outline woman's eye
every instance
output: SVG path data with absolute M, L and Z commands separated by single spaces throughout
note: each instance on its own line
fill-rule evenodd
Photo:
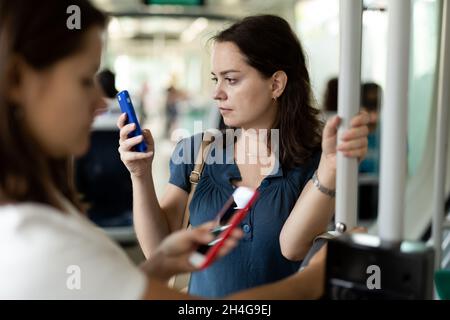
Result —
M 219 80 L 215 77 L 211 78 L 211 80 L 215 83 L 219 82 L 217 81 Z
M 235 79 L 229 78 L 225 78 L 225 79 L 228 83 L 232 85 L 233 84 L 235 84 L 237 80 Z

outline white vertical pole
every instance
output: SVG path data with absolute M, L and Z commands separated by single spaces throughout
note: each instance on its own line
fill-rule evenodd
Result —
M 338 143 L 344 131 L 350 127 L 350 119 L 359 112 L 360 104 L 361 72 L 362 14 L 362 0 L 340 0 L 340 64 L 338 94 L 338 114 L 341 119 L 341 123 L 338 133 Z M 336 225 L 338 231 L 344 231 L 339 227 L 344 224 L 346 231 L 356 226 L 357 218 L 358 165 L 357 159 L 349 159 L 344 157 L 340 151 L 337 156 L 337 167 L 336 188 L 337 192 L 336 205 Z
M 399 242 L 403 239 L 403 223 L 405 190 L 407 171 L 407 136 L 409 61 L 411 26 L 411 0 L 390 0 L 388 4 L 388 42 L 387 65 L 387 74 L 385 104 L 382 111 L 381 128 L 381 156 L 379 214 L 379 235 L 382 241 Z
M 444 214 L 445 192 L 446 162 L 448 135 L 448 131 L 450 99 L 449 95 L 450 83 L 450 5 L 448 0 L 444 0 L 443 3 L 440 52 L 438 94 L 437 116 L 436 141 L 435 161 L 434 176 L 433 211 L 433 222 L 432 235 L 435 252 L 435 270 L 440 269 L 441 265 L 443 221 Z

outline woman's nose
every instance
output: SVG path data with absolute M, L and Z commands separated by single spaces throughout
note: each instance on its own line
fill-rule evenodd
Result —
M 104 96 L 103 91 L 99 88 L 97 86 L 96 90 L 94 102 L 94 111 L 95 115 L 98 115 L 107 111 L 108 107 L 108 99 Z
M 217 85 L 215 89 L 213 94 L 213 98 L 216 100 L 225 100 L 227 96 L 223 89 L 222 89 L 220 85 Z
M 98 103 L 95 103 L 94 110 L 94 116 L 97 116 L 102 114 L 108 111 L 108 102 L 106 98 L 101 98 L 101 99 L 96 102 Z

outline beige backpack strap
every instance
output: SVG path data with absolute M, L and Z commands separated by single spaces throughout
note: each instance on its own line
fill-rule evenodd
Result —
M 189 207 L 197 185 L 200 180 L 201 176 L 203 170 L 206 157 L 211 147 L 211 140 L 208 141 L 203 138 L 201 146 L 196 159 L 194 168 L 191 173 L 189 179 L 191 184 L 191 188 L 185 210 L 182 223 L 182 230 L 188 229 L 190 214 Z M 182 292 L 187 292 L 190 279 L 190 273 L 174 275 L 169 281 L 169 286 Z
M 206 140 L 203 138 L 201 146 L 196 159 L 194 168 L 191 172 L 189 179 L 191 184 L 191 188 L 185 210 L 182 223 L 182 230 L 187 229 L 189 222 L 190 215 L 189 210 L 190 203 L 191 201 L 197 185 L 199 183 L 201 176 L 205 163 L 206 156 L 207 156 L 212 145 L 210 140 Z
M 191 184 L 191 188 L 185 210 L 182 223 L 182 230 L 188 229 L 190 214 L 189 207 L 197 185 L 200 180 L 201 176 L 203 170 L 206 157 L 212 145 L 210 140 L 208 141 L 203 138 L 201 146 L 198 154 L 196 159 L 194 168 L 191 173 L 189 179 Z M 169 281 L 169 287 L 176 289 L 182 292 L 187 292 L 188 286 L 190 279 L 190 273 L 174 275 Z

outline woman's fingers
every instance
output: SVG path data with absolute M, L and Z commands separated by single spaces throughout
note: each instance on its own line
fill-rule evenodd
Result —
M 342 151 L 343 152 L 366 148 L 368 146 L 368 142 L 367 138 L 361 138 L 357 139 L 345 142 L 342 142 L 337 148 L 338 151 Z
M 234 248 L 238 246 L 239 242 L 242 238 L 244 234 L 242 230 L 238 228 L 237 228 L 232 231 L 232 232 L 230 236 L 224 243 L 220 250 L 219 251 L 217 256 L 222 257 L 226 255 L 231 252 Z
M 119 146 L 119 151 L 121 155 L 121 160 L 124 162 L 129 162 L 139 160 L 148 159 L 152 157 L 154 153 L 153 151 L 145 152 L 146 153 L 141 152 L 125 151 L 121 151 L 120 147 Z
M 368 112 L 363 111 L 351 120 L 351 128 L 346 131 L 343 135 L 339 144 L 336 149 L 341 152 L 347 157 L 357 158 L 361 159 L 364 158 L 367 152 L 368 142 L 367 138 L 369 131 L 367 124 L 369 123 L 370 118 Z
M 193 230 L 192 236 L 193 244 L 207 244 L 214 240 L 214 236 L 210 233 L 212 229 L 218 225 L 214 222 L 209 222 L 200 226 Z M 215 259 L 222 257 L 226 255 L 238 245 L 239 241 L 243 236 L 243 231 L 237 228 L 232 230 L 230 235 L 224 242 L 221 248 L 219 249 L 217 257 Z
M 343 141 L 347 141 L 360 138 L 363 137 L 367 137 L 369 131 L 368 127 L 364 125 L 364 126 L 357 127 L 351 128 L 344 133 L 341 139 Z
M 354 127 L 365 126 L 370 122 L 370 118 L 369 114 L 365 111 L 361 111 L 359 114 L 352 118 L 351 122 L 351 127 Z
M 136 125 L 133 123 L 123 126 L 122 129 L 120 131 L 120 141 L 124 141 L 128 139 L 128 135 L 133 132 L 136 128 Z
M 230 237 L 237 241 L 241 240 L 243 238 L 244 234 L 244 232 L 239 228 L 237 228 L 233 230 Z
M 144 139 L 143 135 L 139 135 L 125 140 L 119 141 L 120 146 L 121 150 L 125 151 L 129 151 L 130 149 L 138 144 L 144 140 Z
M 129 135 L 136 129 L 136 125 L 133 123 L 126 124 L 126 121 L 127 117 L 126 113 L 122 113 L 119 117 L 117 121 L 117 126 L 120 130 L 119 136 L 119 140 L 120 144 L 122 144 L 127 140 L 128 140 Z M 150 146 L 153 145 L 153 138 L 149 129 L 143 129 L 142 132 L 143 139 L 146 143 L 146 144 Z
M 198 232 L 195 236 L 197 241 L 200 243 L 206 244 L 214 240 L 214 236 L 211 234 L 211 230 L 212 230 L 217 226 L 216 222 L 215 223 L 214 221 L 203 224 L 195 229 Z M 243 231 L 238 228 L 232 230 L 231 233 L 227 239 L 226 239 L 225 243 L 226 245 L 227 241 L 232 241 L 233 243 L 237 243 L 243 236 Z
M 367 148 L 362 148 L 364 149 L 357 149 L 349 151 L 346 151 L 342 152 L 344 156 L 351 158 L 356 158 L 360 160 L 364 158 L 367 152 Z
M 233 239 L 228 239 L 221 248 L 218 253 L 218 257 L 222 257 L 226 255 L 232 251 L 238 244 L 238 241 L 237 241 Z
M 125 124 L 127 117 L 126 113 L 122 113 L 119 117 L 117 121 L 117 127 L 120 129 L 122 129 Z
M 360 137 L 368 134 L 368 130 L 367 126 L 370 120 L 370 117 L 368 113 L 362 110 L 361 113 L 352 118 L 351 123 L 351 127 L 343 136 L 342 140 L 350 140 L 354 138 Z M 324 128 L 323 137 L 326 139 L 335 136 L 337 133 L 340 122 L 341 124 L 341 119 L 337 115 L 332 118 L 328 120 Z
M 153 145 L 153 140 L 151 134 L 148 130 L 144 130 L 142 134 L 143 135 L 136 136 L 128 139 L 128 135 L 135 129 L 135 125 L 134 124 L 130 124 L 123 127 L 120 132 L 120 136 L 119 145 L 120 143 L 119 151 L 127 151 L 131 150 L 131 148 L 137 145 L 143 141 L 149 146 Z M 151 149 L 153 148 L 148 148 Z
M 209 222 L 196 227 L 195 229 L 179 231 L 166 238 L 160 247 L 165 253 L 167 257 L 171 257 L 176 259 L 184 265 L 183 269 L 192 268 L 191 264 L 188 262 L 190 254 L 192 254 L 197 246 L 207 244 L 214 240 L 214 237 L 211 232 L 212 229 L 218 225 L 214 222 Z M 226 239 L 218 253 L 217 258 L 221 257 L 227 254 L 238 245 L 239 240 L 242 238 L 243 234 L 242 230 L 236 229 L 231 232 L 230 236 Z
M 195 230 L 210 231 L 217 226 L 217 223 L 214 221 L 210 221 L 205 223 L 204 223 L 199 226 L 195 228 Z
M 153 138 L 151 133 L 150 130 L 146 129 L 145 128 L 142 132 L 142 133 L 144 137 L 144 141 L 145 139 L 146 144 L 150 146 L 153 145 Z
M 192 230 L 190 239 L 193 245 L 202 244 L 207 244 L 212 241 L 214 240 L 214 236 L 212 235 L 210 231 L 213 227 L 214 224 L 212 222 L 210 223 L 204 224 L 197 228 L 193 229 Z
M 323 135 L 324 139 L 326 139 L 335 136 L 337 133 L 339 125 L 341 121 L 341 120 L 337 115 L 328 120 L 324 128 Z

